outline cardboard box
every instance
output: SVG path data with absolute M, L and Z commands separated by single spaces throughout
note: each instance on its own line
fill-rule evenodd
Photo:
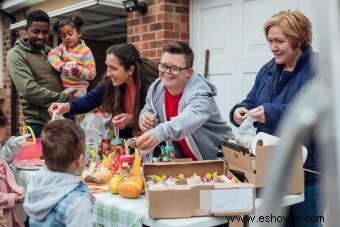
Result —
M 248 151 L 244 148 L 237 145 L 226 143 L 223 147 L 224 156 L 228 164 L 228 170 L 235 174 L 239 179 L 240 177 L 235 172 L 235 171 L 243 175 L 244 175 L 245 181 L 254 184 L 256 188 L 260 188 L 265 186 L 265 181 L 268 174 L 270 170 L 267 169 L 271 159 L 273 148 L 274 150 L 275 146 L 257 146 L 256 151 L 256 157 L 251 157 Z M 286 168 L 293 168 L 292 173 L 292 177 L 289 183 L 288 190 L 287 194 L 297 194 L 304 193 L 304 173 L 301 148 L 296 152 L 296 157 L 295 162 L 291 165 Z M 256 165 L 256 170 L 253 169 L 252 161 L 255 161 Z
M 149 206 L 149 214 L 150 218 L 180 218 L 196 216 L 216 216 L 239 215 L 243 214 L 247 215 L 255 213 L 255 190 L 254 185 L 241 183 L 237 184 L 215 183 L 204 183 L 192 185 L 180 185 L 161 187 L 145 188 L 147 201 Z M 194 161 L 196 162 L 174 163 L 164 163 L 144 164 L 143 170 L 145 176 L 152 175 L 158 175 L 175 176 L 182 173 L 186 176 L 196 173 L 201 176 L 209 172 L 217 171 L 219 175 L 225 173 L 224 161 Z

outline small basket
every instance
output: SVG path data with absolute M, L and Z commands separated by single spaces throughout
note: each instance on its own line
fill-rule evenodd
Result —
M 40 139 L 41 138 L 36 138 L 34 133 L 31 127 L 27 126 L 24 126 L 22 130 L 22 135 L 26 134 L 27 130 L 31 135 L 31 138 L 26 139 L 26 143 L 24 147 L 21 150 L 16 157 L 17 162 L 18 161 L 22 160 L 39 159 L 42 157 L 42 145 Z

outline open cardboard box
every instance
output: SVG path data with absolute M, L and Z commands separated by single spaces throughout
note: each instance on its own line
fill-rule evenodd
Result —
M 246 215 L 255 213 L 255 201 L 254 203 L 255 192 L 254 185 L 242 183 L 235 184 L 219 183 L 203 183 L 192 185 L 180 185 L 149 188 L 146 186 L 145 191 L 149 206 L 149 214 L 150 218 L 179 218 L 197 216 L 208 216 Z M 175 162 L 164 163 L 144 164 L 143 170 L 144 176 L 153 175 L 158 175 L 175 176 L 179 174 L 183 174 L 189 176 L 195 173 L 201 176 L 209 172 L 216 172 L 220 175 L 225 173 L 224 161 L 194 161 L 181 163 Z
M 244 148 L 237 145 L 227 143 L 221 147 L 223 147 L 223 152 L 226 160 L 228 164 L 228 170 L 233 173 L 237 172 L 244 176 L 245 181 L 254 184 L 256 188 L 260 188 L 265 186 L 265 181 L 268 174 L 270 170 L 268 169 L 272 154 L 272 152 L 275 146 L 264 146 L 258 145 L 256 149 L 256 157 L 251 157 L 249 153 Z M 286 168 L 293 168 L 292 173 L 292 177 L 289 183 L 288 190 L 287 194 L 299 194 L 304 193 L 304 171 L 303 167 L 301 147 L 297 150 L 295 161 L 292 165 Z M 256 165 L 256 170 L 253 169 L 252 161 L 255 161 Z

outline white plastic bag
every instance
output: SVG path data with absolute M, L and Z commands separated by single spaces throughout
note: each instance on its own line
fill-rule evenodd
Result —
M 252 117 L 248 114 L 247 117 L 242 123 L 239 127 L 239 129 L 237 133 L 235 134 L 235 138 L 239 144 L 240 145 L 245 147 L 249 149 L 251 149 L 251 145 L 253 140 L 256 135 L 256 129 L 254 126 L 254 118 Z
M 97 143 L 100 140 L 106 136 L 105 133 L 105 124 L 103 116 L 95 114 L 96 113 L 89 113 L 87 114 L 86 114 L 82 121 L 80 123 L 81 128 L 84 130 L 86 137 L 86 141 L 93 143 Z

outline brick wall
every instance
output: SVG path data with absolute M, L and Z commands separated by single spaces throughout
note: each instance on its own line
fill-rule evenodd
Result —
M 11 121 L 11 88 L 12 90 L 11 80 L 8 73 L 7 62 L 7 54 L 11 46 L 10 33 L 10 22 L 8 18 L 4 18 L 3 21 L 2 25 L 3 33 L 3 66 L 3 76 L 4 84 L 5 100 L 3 106 L 4 111 L 8 118 L 9 122 L 6 132 L 6 136 L 9 136 L 11 132 L 11 127 L 10 129 Z M 17 106 L 17 108 L 19 116 L 19 125 L 22 126 L 24 121 L 23 120 L 23 116 L 21 108 L 21 106 L 18 99 Z M 22 20 L 24 17 L 24 11 L 18 11 L 15 15 L 18 21 Z M 19 32 L 17 33 L 21 35 L 25 33 Z
M 140 51 L 142 56 L 150 59 L 157 63 L 160 59 L 162 54 L 162 47 L 168 42 L 172 40 L 177 40 L 189 43 L 189 0 L 145 0 L 148 6 L 148 11 L 144 16 L 135 11 L 128 14 L 128 21 L 127 25 L 128 37 L 128 42 L 134 44 Z

